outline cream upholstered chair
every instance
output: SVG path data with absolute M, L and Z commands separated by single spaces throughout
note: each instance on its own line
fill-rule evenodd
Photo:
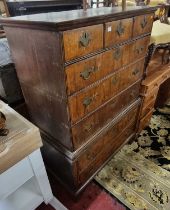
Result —
M 148 51 L 148 55 L 146 59 L 145 67 L 147 67 L 148 64 L 150 60 L 156 49 L 164 49 L 165 51 L 169 51 L 169 55 L 170 53 L 170 24 L 169 26 L 170 19 L 168 19 L 168 15 L 169 5 L 164 2 L 168 0 L 126 0 L 126 5 L 129 6 L 140 5 L 144 5 L 157 6 L 158 4 L 158 9 L 155 14 L 155 18 L 156 20 L 154 21 L 152 30 L 151 35 L 151 39 Z M 89 0 L 90 4 L 92 4 L 88 6 L 94 7 L 109 6 L 121 6 L 122 4 L 122 0 Z
M 162 63 L 170 61 L 170 18 L 168 18 L 168 11 L 170 7 L 170 5 L 167 4 L 163 5 L 160 11 L 159 19 L 155 21 L 154 21 L 152 30 L 151 35 L 150 44 L 148 50 L 148 56 L 146 60 L 146 62 L 145 69 L 146 69 L 156 49 L 163 49 L 164 51 L 164 53 L 162 55 Z M 166 60 L 164 56 L 166 53 L 167 57 L 166 55 Z

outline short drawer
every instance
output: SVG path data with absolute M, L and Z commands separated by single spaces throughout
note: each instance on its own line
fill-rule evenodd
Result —
M 103 48 L 103 26 L 101 23 L 100 25 L 96 25 L 92 26 L 84 27 L 78 29 L 70 30 L 63 32 L 64 49 L 65 53 L 65 61 L 67 61 L 75 58 L 80 57 L 85 55 L 96 51 L 102 48 Z
M 140 112 L 140 119 L 144 117 L 146 115 L 151 111 L 154 109 L 155 99 L 153 100 L 146 106 L 142 106 L 142 108 Z
M 132 38 L 133 24 L 133 18 L 127 18 L 129 19 L 125 19 L 109 22 L 105 24 L 105 47 L 109 47 L 124 41 L 128 40 Z
M 21 186 L 34 175 L 28 158 L 26 158 L 16 164 L 6 171 L 0 175 L 0 200 L 5 198 L 10 194 L 12 193 Z
M 139 35 L 147 33 L 150 33 L 152 29 L 153 21 L 154 14 L 145 14 L 147 15 L 136 16 L 134 19 L 133 37 L 139 36 Z
M 154 109 L 153 109 L 148 113 L 146 113 L 148 114 L 144 116 L 139 122 L 138 133 L 140 133 L 143 129 L 149 125 L 151 119 Z
M 123 131 L 120 135 L 115 138 L 110 139 L 108 144 L 104 145 L 102 149 L 90 163 L 87 168 L 86 167 L 83 171 L 79 171 L 78 180 L 79 185 L 81 185 L 82 184 L 92 176 L 96 175 L 95 174 L 107 161 L 122 145 L 133 137 L 135 132 L 135 127 L 137 127 L 133 124 L 132 124 Z
M 102 153 L 103 148 L 111 144 L 117 144 L 117 142 L 115 140 L 118 135 L 120 135 L 121 132 L 130 125 L 136 123 L 137 116 L 139 109 L 139 103 L 138 106 L 133 107 L 133 109 L 129 111 L 116 122 L 116 124 L 110 125 L 109 128 L 105 129 L 105 131 L 96 138 L 94 144 L 89 146 L 89 147 L 81 157 L 79 158 L 78 165 L 79 172 L 83 171 L 86 167 L 91 164 L 91 162 L 95 160 L 95 159 L 101 151 Z
M 140 83 L 142 82 L 137 82 L 137 83 L 121 93 L 117 96 L 112 99 L 98 110 L 77 124 L 72 127 L 72 135 L 74 147 L 75 150 L 88 141 L 89 138 L 93 136 L 96 132 L 99 132 L 101 128 L 102 129 L 104 125 L 108 124 L 116 116 L 133 102 L 139 97 L 140 89 Z
M 148 46 L 150 41 L 150 37 L 148 36 L 147 36 L 143 38 L 138 40 L 138 41 L 135 42 L 134 49 L 134 57 L 135 61 L 136 59 L 140 59 L 141 57 L 146 56 L 147 50 L 148 50 Z
M 124 90 L 136 82 L 141 78 L 143 74 L 143 69 L 144 61 L 142 58 L 142 60 L 132 65 L 115 72 L 115 73 L 110 76 L 104 80 L 97 84 L 92 87 L 85 89 L 77 94 L 71 96 L 68 100 L 69 107 L 71 119 L 72 124 L 79 120 L 89 113 L 91 112 L 110 99 L 115 96 L 120 92 Z

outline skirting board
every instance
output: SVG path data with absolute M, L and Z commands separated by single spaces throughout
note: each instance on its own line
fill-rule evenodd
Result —
M 59 200 L 54 197 L 53 198 L 49 203 L 54 209 L 59 210 L 68 210 Z

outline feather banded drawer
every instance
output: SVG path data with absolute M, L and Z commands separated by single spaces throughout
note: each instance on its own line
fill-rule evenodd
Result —
M 61 12 L 55 13 L 46 13 L 34 15 L 15 17 L 1 20 L 5 30 L 10 45 L 18 76 L 29 112 L 32 120 L 41 130 L 44 141 L 43 155 L 49 171 L 60 181 L 62 182 L 69 191 L 75 194 L 79 193 L 83 188 L 109 159 L 118 150 L 127 142 L 135 137 L 137 124 L 141 102 L 140 95 L 141 82 L 143 78 L 144 62 L 149 42 L 155 8 L 151 7 L 128 7 L 124 11 L 119 7 L 113 8 L 102 8 Z

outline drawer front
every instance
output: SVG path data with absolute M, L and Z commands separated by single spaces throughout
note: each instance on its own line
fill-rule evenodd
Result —
M 95 160 L 95 159 L 101 151 L 102 153 L 103 148 L 111 144 L 117 144 L 117 141 L 116 143 L 115 139 L 127 126 L 131 124 L 135 124 L 136 121 L 139 108 L 139 106 L 138 106 L 134 108 L 127 113 L 114 125 L 109 126 L 109 128 L 100 135 L 97 138 L 97 142 L 96 139 L 94 144 L 89 146 L 89 147 L 81 157 L 79 158 L 78 165 L 79 172 L 83 171 L 86 167 L 91 164 L 91 162 Z
M 132 43 L 121 46 L 118 48 L 112 49 L 92 57 L 76 63 L 68 66 L 66 67 L 67 87 L 67 91 L 68 95 L 70 95 L 84 88 L 101 79 L 111 73 L 112 73 L 117 70 L 124 66 L 129 64 L 140 58 L 144 57 L 146 52 L 147 47 L 148 46 L 144 47 L 147 43 L 148 37 L 145 38 Z M 142 48 L 140 47 L 143 46 Z
M 152 109 L 149 113 L 140 120 L 139 124 L 138 133 L 140 133 L 145 127 L 149 125 L 152 115 L 152 114 L 154 110 Z
M 63 32 L 64 49 L 65 53 L 65 61 L 67 61 L 75 58 L 80 57 L 85 55 L 96 51 L 102 48 L 103 48 L 103 25 L 102 24 L 98 25 L 90 26 L 72 30 L 70 30 Z
M 147 33 L 150 33 L 152 29 L 153 20 L 154 14 L 148 14 L 146 15 L 136 16 L 134 19 L 133 37 L 139 36 L 139 35 Z
M 109 47 L 124 41 L 128 40 L 132 38 L 133 24 L 133 19 L 131 18 L 127 18 L 129 19 L 125 19 L 109 22 L 105 24 L 105 47 Z
M 120 70 L 116 72 L 111 76 L 93 87 L 91 87 L 75 95 L 71 96 L 68 100 L 70 113 L 71 121 L 73 124 L 80 119 L 97 108 L 104 103 L 114 96 L 116 96 L 119 92 L 124 90 L 137 81 L 142 77 L 143 73 L 143 67 L 144 61 L 142 58 L 142 60 L 132 65 Z
M 149 94 L 143 97 L 142 107 L 143 105 L 143 107 L 147 107 L 151 102 L 151 101 L 155 101 L 157 97 L 158 91 L 158 89 L 157 89 L 153 91 Z
M 160 85 L 166 80 L 170 77 L 170 68 L 169 70 L 168 67 L 166 71 L 161 71 L 161 70 L 156 72 L 153 77 L 151 76 L 147 78 L 147 79 L 143 81 L 142 86 L 142 94 L 145 95 L 145 94 L 147 95 L 151 93 L 149 92 L 158 91 Z
M 30 162 L 28 158 L 26 158 L 16 164 L 6 171 L 0 175 L 0 199 L 5 199 L 7 196 L 15 191 L 34 175 L 31 167 Z
M 139 59 L 144 56 L 146 55 L 148 48 L 149 43 L 150 41 L 150 37 L 148 36 L 143 38 L 135 42 L 134 51 L 134 58 L 132 59 L 136 60 Z
M 141 112 L 140 115 L 140 119 L 144 117 L 146 115 L 151 111 L 154 109 L 155 99 L 153 100 L 149 103 L 150 104 L 144 107 L 142 106 Z
M 111 72 L 113 69 L 112 62 L 113 64 L 113 51 L 110 50 L 110 51 L 105 52 L 92 57 L 76 63 L 66 67 L 67 87 L 68 87 L 67 91 L 68 95 L 72 94 L 77 91 L 89 85 L 98 80 L 99 80 Z
M 78 180 L 78 184 L 81 185 L 86 181 L 92 176 L 93 176 L 98 169 L 100 169 L 100 168 L 110 157 L 112 155 L 125 143 L 128 138 L 133 136 L 135 128 L 135 125 L 131 125 L 123 131 L 118 137 L 114 139 L 114 142 L 111 138 L 109 144 L 104 146 L 101 151 L 86 169 L 81 172 L 79 170 Z
M 74 126 L 72 128 L 72 136 L 73 140 L 74 148 L 77 149 L 82 145 L 91 137 L 105 125 L 111 121 L 117 115 L 122 111 L 130 104 L 136 100 L 139 96 L 140 90 L 140 83 L 142 82 L 139 82 L 129 88 L 119 95 L 110 100 L 106 105 L 102 107 L 98 110 Z

